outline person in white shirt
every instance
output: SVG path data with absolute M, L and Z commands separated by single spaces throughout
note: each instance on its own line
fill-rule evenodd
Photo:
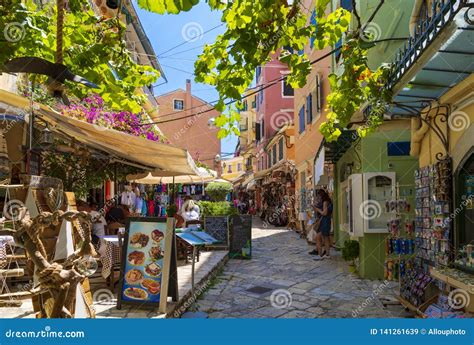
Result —
M 92 217 L 92 219 L 97 219 L 97 221 L 93 223 L 92 224 L 92 231 L 93 235 L 98 236 L 96 237 L 105 236 L 105 228 L 107 225 L 105 218 L 102 214 L 97 211 L 97 206 L 95 203 L 91 203 L 90 206 L 90 213 Z

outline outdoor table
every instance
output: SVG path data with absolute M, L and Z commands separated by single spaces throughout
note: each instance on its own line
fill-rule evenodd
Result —
M 196 256 L 197 248 L 207 245 L 213 244 L 218 242 L 217 240 L 208 234 L 202 231 L 186 228 L 176 230 L 176 236 L 180 238 L 188 244 L 192 246 L 193 250 L 192 255 L 191 283 L 191 293 L 194 294 L 195 276 L 195 261 Z
M 101 252 L 102 270 L 102 276 L 105 280 L 109 279 L 109 285 L 112 291 L 114 288 L 114 267 L 116 264 L 120 264 L 121 260 L 121 247 L 120 247 L 118 235 L 111 235 L 107 236 L 100 236 L 101 243 L 101 247 L 103 246 L 100 251 Z

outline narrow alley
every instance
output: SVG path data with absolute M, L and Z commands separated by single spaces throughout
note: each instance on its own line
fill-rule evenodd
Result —
M 379 281 L 363 280 L 350 273 L 347 263 L 342 260 L 340 252 L 333 250 L 331 259 L 317 261 L 307 252 L 312 249 L 296 232 L 280 228 L 264 227 L 259 218 L 254 218 L 252 260 L 230 260 L 212 285 L 200 298 L 194 307 L 208 314 L 210 318 L 298 318 L 395 317 L 406 316 L 402 307 L 397 305 L 385 309 L 379 298 L 395 295 L 396 283 Z

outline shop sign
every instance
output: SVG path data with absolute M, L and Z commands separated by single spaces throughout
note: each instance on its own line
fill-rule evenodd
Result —
M 231 257 L 251 258 L 252 250 L 252 215 L 236 215 L 231 217 L 230 245 L 230 253 Z

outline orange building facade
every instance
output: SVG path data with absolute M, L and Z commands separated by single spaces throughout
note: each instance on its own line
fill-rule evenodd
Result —
M 323 140 L 323 136 L 319 130 L 320 124 L 326 120 L 326 98 L 330 91 L 328 76 L 332 71 L 332 57 L 328 57 L 312 65 L 312 70 L 308 77 L 305 86 L 295 90 L 294 100 L 295 128 L 295 165 L 297 170 L 296 183 L 296 193 L 297 209 L 299 216 L 301 222 L 304 218 L 304 213 L 309 208 L 315 186 L 321 181 L 315 181 L 315 168 L 317 156 Z M 317 51 L 317 47 L 313 47 L 313 43 L 311 40 L 304 50 L 310 61 L 314 61 L 320 58 L 330 50 Z M 302 6 L 312 12 L 313 16 L 309 16 L 308 25 L 315 25 L 314 18 L 314 1 L 309 0 L 305 0 Z
M 220 163 L 216 161 L 216 156 L 221 154 L 221 143 L 217 136 L 218 128 L 212 128 L 213 119 L 221 115 L 217 110 L 212 110 L 212 105 L 192 94 L 191 85 L 191 81 L 186 79 L 186 90 L 178 89 L 156 97 L 159 109 L 159 116 L 153 120 L 159 121 L 159 126 L 161 130 L 172 144 L 178 147 L 188 150 L 194 159 L 203 163 L 214 170 L 219 171 Z

